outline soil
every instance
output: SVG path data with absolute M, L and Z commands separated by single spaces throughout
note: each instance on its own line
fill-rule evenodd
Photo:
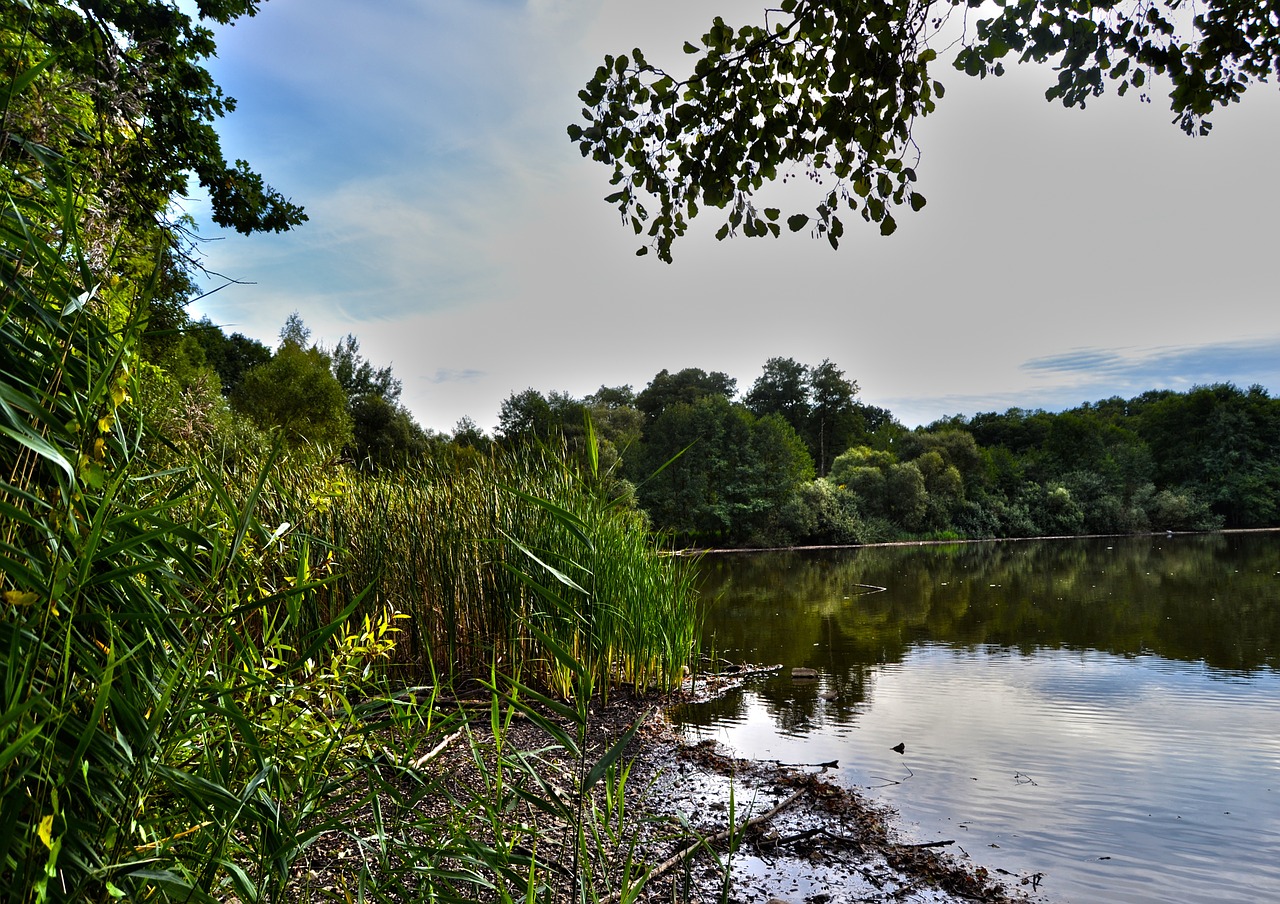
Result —
M 624 832 L 596 846 L 596 887 L 617 888 L 619 873 L 627 863 L 649 868 L 653 876 L 630 901 L 672 904 L 844 904 L 848 902 L 1030 902 L 1039 877 L 999 876 L 969 860 L 949 839 L 923 844 L 906 843 L 894 830 L 895 814 L 826 779 L 827 764 L 783 764 L 742 759 L 711 741 L 688 745 L 664 714 L 667 706 L 692 699 L 687 688 L 659 699 L 615 689 L 605 704 L 593 703 L 586 746 L 587 763 L 596 761 L 637 722 L 641 723 L 620 761 L 631 765 L 625 793 Z M 412 805 L 424 812 L 400 817 L 401 823 L 415 823 L 415 817 L 474 820 L 478 838 L 488 831 L 475 806 L 448 815 L 449 808 L 486 785 L 484 771 L 476 769 L 475 751 L 492 751 L 487 710 L 471 721 L 471 734 L 444 745 L 420 771 L 458 793 L 421 795 Z M 310 847 L 294 873 L 295 900 L 342 899 L 354 879 L 351 865 L 364 859 L 351 835 L 329 834 Z M 576 764 L 565 760 L 534 720 L 514 719 L 504 735 L 507 752 L 537 753 L 540 773 L 551 782 L 572 783 Z M 564 824 L 531 806 L 512 804 L 511 818 L 537 827 L 537 856 L 564 877 L 572 860 Z M 737 676 L 698 682 L 699 697 L 732 687 L 753 670 L 743 667 Z M 608 809 L 602 782 L 596 787 L 596 807 Z M 571 900 L 571 883 L 566 879 L 555 900 Z M 428 750 L 404 751 L 404 762 L 414 762 Z M 392 859 L 384 868 L 403 876 L 403 865 Z M 526 777 L 526 791 L 540 792 Z M 610 904 L 618 898 L 601 895 Z

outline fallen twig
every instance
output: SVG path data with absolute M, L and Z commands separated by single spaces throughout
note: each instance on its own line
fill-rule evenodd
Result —
M 756 845 L 761 848 L 773 848 L 788 845 L 820 835 L 837 842 L 858 845 L 857 840 L 846 836 L 835 834 L 824 828 L 819 827 L 806 830 L 786 837 L 762 838 L 756 841 Z
M 425 765 L 440 755 L 447 747 L 464 733 L 462 729 L 459 729 L 447 736 L 431 750 L 422 756 L 410 763 L 411 768 L 420 769 Z
M 839 760 L 834 760 L 822 763 L 785 763 L 779 760 L 773 759 L 758 760 L 758 762 L 769 763 L 782 767 L 789 768 L 820 768 L 824 769 L 833 768 L 838 768 Z

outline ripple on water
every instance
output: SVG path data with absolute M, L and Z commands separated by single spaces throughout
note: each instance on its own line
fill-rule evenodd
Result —
M 1045 872 L 1044 890 L 1054 901 L 1181 902 L 1258 902 L 1280 900 L 1280 704 L 1280 679 L 1273 673 L 1223 680 L 1204 667 L 1158 659 L 1043 649 L 1025 655 L 992 649 L 953 650 L 939 645 L 916 647 L 901 663 L 877 668 L 869 678 L 865 703 L 839 717 L 821 696 L 827 681 L 790 695 L 782 682 L 749 688 L 714 712 L 688 713 L 689 730 L 727 742 L 745 755 L 799 762 L 840 759 L 844 781 L 871 791 L 901 811 L 907 829 L 925 838 L 956 834 L 974 859 L 1019 873 Z

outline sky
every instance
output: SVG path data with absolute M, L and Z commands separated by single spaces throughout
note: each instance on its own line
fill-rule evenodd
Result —
M 1273 280 L 1280 249 L 1280 172 L 1274 164 L 1280 101 L 1274 85 L 1255 86 L 1239 104 L 1215 114 L 1209 138 L 1188 138 L 1172 123 L 1164 84 L 1154 83 L 1149 104 L 1135 96 L 1099 98 L 1082 111 L 1044 101 L 1053 71 L 1018 65 L 1002 78 L 979 80 L 934 63 L 947 95 L 916 128 L 922 212 L 901 211 L 893 237 L 855 219 L 837 251 L 803 232 L 774 239 L 713 239 L 721 220 L 701 215 L 674 248 L 674 264 L 636 257 L 637 239 L 602 198 L 610 192 L 607 168 L 582 158 L 564 130 L 581 116 L 577 95 L 605 56 L 642 48 L 649 60 L 682 73 L 684 40 L 697 40 L 717 14 L 733 25 L 762 21 L 760 0 L 404 0 L 268 0 L 256 16 L 219 31 L 219 55 L 208 68 L 239 107 L 218 125 L 227 159 L 246 158 L 276 188 L 306 208 L 310 221 L 287 234 L 244 237 L 212 225 L 200 197 L 186 205 L 201 227 L 209 294 L 190 311 L 274 346 L 286 317 L 296 310 L 320 343 L 332 346 L 350 332 L 375 366 L 390 365 L 403 384 L 402 400 L 425 428 L 448 433 L 464 415 L 492 431 L 503 399 L 527 388 L 583 396 L 603 385 L 643 389 L 658 371 L 693 367 L 729 373 L 745 393 L 770 357 L 833 362 L 860 386 L 860 401 L 889 409 L 906 426 L 1011 407 L 1057 410 L 1104 398 L 1223 382 L 1280 392 L 1280 312 Z M 817 200 L 800 181 L 774 191 L 785 210 L 808 210 Z

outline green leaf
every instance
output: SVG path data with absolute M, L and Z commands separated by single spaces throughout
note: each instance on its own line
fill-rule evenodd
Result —
M 913 211 L 918 211 L 926 205 L 926 198 L 922 195 L 913 191 L 909 197 L 909 202 Z
M 66 316 L 79 311 L 96 295 L 101 284 L 99 283 L 92 288 L 81 293 L 66 304 L 63 309 L 62 314 Z
M 585 679 L 587 675 L 587 666 L 580 660 L 565 646 L 549 634 L 543 631 L 531 622 L 527 627 L 542 643 L 552 653 L 554 658 L 559 665 L 571 671 L 580 679 Z
M 574 708 L 552 698 L 515 679 L 508 679 L 511 685 L 518 693 L 520 699 L 495 688 L 491 688 L 509 703 L 530 716 L 531 720 L 537 711 L 523 702 L 524 697 L 551 711 L 568 722 L 575 723 L 579 721 L 579 714 Z M 558 742 L 563 742 L 557 737 Z
M 699 48 L 690 42 L 686 41 L 683 46 L 683 49 L 686 54 L 695 54 L 699 52 Z
M 526 546 L 504 531 L 499 531 L 524 554 L 550 572 L 557 581 L 585 595 L 587 591 L 562 571 L 547 563 Z M 499 563 L 504 565 L 507 563 Z
M 809 216 L 802 214 L 796 214 L 789 217 L 787 221 L 787 225 L 792 232 L 796 232 L 804 228 L 809 223 Z
M 591 476 L 595 478 L 599 478 L 599 449 L 598 440 L 590 413 L 590 409 L 584 407 L 583 411 L 586 445 Z M 580 523 L 586 524 L 579 519 Z
M 49 68 L 54 62 L 54 57 L 50 55 L 40 62 L 17 75 L 11 82 L 6 100 L 6 107 L 13 97 L 20 93 L 45 70 Z
M 551 515 L 553 519 L 568 530 L 589 550 L 593 549 L 594 545 L 591 538 L 591 527 L 584 519 L 565 508 L 549 500 L 522 491 L 513 487 L 503 486 L 504 490 L 530 504 L 543 509 Z

